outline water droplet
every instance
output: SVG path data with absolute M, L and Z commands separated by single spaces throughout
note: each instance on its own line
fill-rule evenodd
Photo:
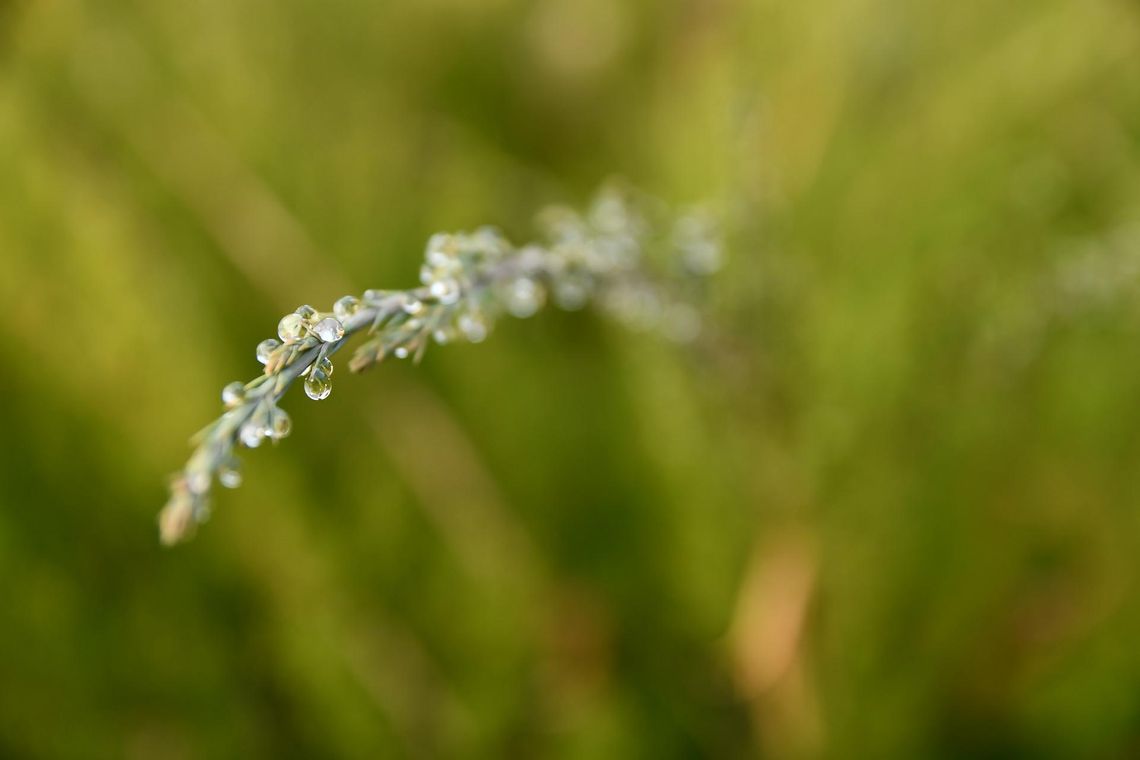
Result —
M 227 464 L 218 469 L 218 481 L 225 487 L 231 489 L 239 487 L 242 483 L 243 478 L 241 472 L 233 465 Z
M 238 381 L 235 381 L 225 386 L 222 392 L 222 399 L 225 406 L 232 409 L 242 404 L 245 400 L 246 394 L 244 384 Z
M 406 359 L 409 355 L 409 349 L 404 346 L 399 346 L 394 349 L 393 354 L 399 359 Z
M 433 331 L 433 338 L 437 344 L 445 345 L 455 338 L 455 331 L 451 328 L 441 328 Z
M 275 440 L 279 440 L 288 436 L 292 429 L 292 422 L 290 416 L 285 411 L 275 407 L 271 416 L 271 422 L 269 436 Z
M 332 388 L 331 381 L 327 375 L 318 369 L 314 368 L 309 374 L 304 383 L 304 389 L 307 396 L 313 400 L 323 400 L 329 396 Z
M 256 355 L 258 362 L 264 365 L 268 363 L 271 355 L 281 344 L 278 340 L 270 338 L 265 340 L 258 344 L 256 351 Z
M 458 326 L 460 330 L 469 341 L 473 343 L 480 343 L 487 337 L 487 327 L 481 316 L 470 314 L 463 314 L 458 321 Z
M 515 280 L 509 288 L 506 299 L 508 311 L 515 317 L 524 318 L 532 316 L 543 305 L 545 298 L 545 292 L 541 285 L 529 277 L 522 277 Z
M 248 421 L 242 426 L 239 432 L 239 437 L 242 444 L 248 448 L 256 448 L 260 445 L 262 437 L 262 429 L 260 425 L 252 421 Z
M 432 282 L 428 291 L 442 304 L 449 305 L 456 303 L 459 299 L 461 291 L 459 284 L 454 278 L 446 278 Z
M 355 297 L 350 295 L 346 295 L 335 302 L 333 309 L 337 318 L 343 322 L 346 321 L 356 313 L 360 307 L 360 301 Z
M 423 305 L 421 301 L 415 297 L 407 296 L 401 305 L 405 312 L 410 315 L 414 315 L 418 313 L 423 309 Z
M 315 321 L 319 316 L 319 312 L 313 307 L 307 304 L 301 306 L 296 309 L 295 313 L 307 322 Z
M 363 300 L 368 303 L 375 304 L 384 299 L 387 295 L 386 291 L 375 289 L 367 289 L 363 295 Z
M 343 338 L 345 331 L 343 325 L 338 319 L 331 317 L 326 317 L 318 322 L 313 328 L 313 332 L 324 342 L 329 343 L 337 341 Z
M 280 320 L 278 327 L 278 334 L 281 340 L 287 343 L 295 342 L 301 339 L 306 333 L 306 326 L 304 318 L 297 313 L 287 315 Z
M 331 377 L 334 371 L 334 366 L 332 361 L 327 357 L 321 357 L 321 359 L 317 362 L 315 366 L 317 370 L 324 372 L 327 376 Z

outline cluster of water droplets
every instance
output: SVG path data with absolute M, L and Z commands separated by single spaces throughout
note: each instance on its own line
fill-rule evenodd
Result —
M 559 307 L 568 310 L 579 310 L 596 298 L 605 283 L 635 270 L 642 255 L 647 229 L 643 218 L 637 214 L 619 191 L 611 189 L 600 193 L 585 215 L 564 206 L 550 207 L 540 215 L 539 222 L 547 242 L 544 269 L 548 272 L 554 301 Z
M 429 239 L 420 275 L 431 309 L 443 309 L 443 320 L 415 315 L 404 323 L 406 340 L 391 352 L 400 359 L 415 351 L 421 337 L 412 328 L 430 324 L 434 340 L 443 344 L 460 337 L 475 343 L 485 339 L 500 312 L 524 319 L 535 314 L 550 300 L 565 310 L 576 310 L 594 302 L 632 328 L 647 331 L 655 330 L 679 342 L 694 339 L 701 328 L 698 311 L 644 275 L 646 252 L 667 251 L 670 266 L 689 281 L 705 277 L 721 266 L 719 230 L 712 215 L 697 210 L 683 214 L 669 223 L 649 222 L 645 212 L 652 204 L 640 201 L 617 185 L 601 191 L 584 214 L 567 207 L 550 207 L 539 216 L 544 242 L 515 248 L 496 230 L 487 226 L 472 233 L 438 233 Z
M 700 331 L 700 317 L 696 309 L 643 276 L 647 252 L 663 250 L 671 261 L 665 263 L 679 270 L 685 279 L 695 280 L 710 275 L 720 267 L 722 254 L 719 229 L 712 214 L 696 210 L 678 216 L 662 235 L 659 225 L 650 224 L 639 206 L 623 190 L 612 188 L 602 191 L 584 215 L 564 206 L 547 209 L 539 218 L 547 240 L 544 269 L 548 273 L 554 300 L 563 309 L 576 310 L 595 300 L 607 312 L 635 330 L 659 332 L 680 343 L 694 339 Z
M 432 339 L 443 345 L 459 338 L 475 343 L 483 342 L 489 333 L 493 322 L 494 308 L 483 285 L 493 272 L 515 249 L 497 228 L 486 226 L 469 233 L 437 233 L 428 240 L 420 273 L 420 278 L 433 302 L 443 309 L 442 316 L 433 326 Z
M 223 388 L 222 399 L 229 413 L 238 413 L 245 407 L 252 407 L 238 429 L 238 439 L 246 448 L 256 448 L 265 440 L 279 440 L 288 436 L 292 428 L 291 420 L 288 414 L 277 406 L 272 395 L 265 392 L 265 386 L 253 390 L 239 382 L 233 382 Z M 240 483 L 240 477 L 229 477 L 231 483 L 227 483 L 225 478 L 221 478 L 224 486 L 235 487 Z
M 256 359 L 263 365 L 270 365 L 281 352 L 299 348 L 304 349 L 334 344 L 346 337 L 344 324 L 361 308 L 361 301 L 353 296 L 346 296 L 335 302 L 332 314 L 319 311 L 308 305 L 301 306 L 295 312 L 285 315 L 278 324 L 278 338 L 265 339 L 256 347 Z M 333 365 L 322 349 L 317 359 L 301 373 L 304 378 L 304 389 L 307 396 L 314 400 L 322 400 L 330 396 Z
M 331 343 L 341 340 L 345 333 L 344 325 L 338 317 L 320 312 L 308 305 L 303 305 L 293 313 L 283 316 L 278 325 L 278 337 L 286 344 L 298 343 L 311 336 L 323 343 Z

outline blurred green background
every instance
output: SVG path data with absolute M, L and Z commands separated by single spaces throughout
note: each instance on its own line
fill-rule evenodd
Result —
M 411 757 L 1114 758 L 1140 755 L 1140 6 L 1123 0 L 910 2 L 906 0 L 419 0 L 415 2 L 0 0 L 0 538 L 0 757 L 25 758 Z M 154 519 L 190 434 L 218 414 L 222 384 L 257 374 L 252 348 L 298 303 L 327 307 L 344 292 L 413 285 L 427 235 L 494 222 L 522 241 L 543 203 L 582 203 L 612 173 L 674 203 L 713 199 L 730 214 L 731 256 L 711 292 L 707 338 L 683 350 L 583 313 L 502 322 L 488 343 L 433 349 L 419 368 L 396 362 L 339 382 L 328 402 L 288 399 L 296 432 L 283 446 L 246 455 L 246 486 L 219 495 L 214 518 L 188 546 L 160 549 Z

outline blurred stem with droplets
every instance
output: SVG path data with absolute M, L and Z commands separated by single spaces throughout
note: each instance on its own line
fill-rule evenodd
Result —
M 277 337 L 260 342 L 255 353 L 265 372 L 248 383 L 232 382 L 222 390 L 226 412 L 192 439 L 196 447 L 185 468 L 172 479 L 170 499 L 158 517 L 162 541 L 170 545 L 186 538 L 210 515 L 210 497 L 214 481 L 232 489 L 242 483 L 235 449 L 259 447 L 263 440 L 279 441 L 290 434 L 293 422 L 278 404 L 295 380 L 302 379 L 305 395 L 318 402 L 331 395 L 334 366 L 331 358 L 357 333 L 368 336 L 348 364 L 357 373 L 389 357 L 421 359 L 429 343 L 445 344 L 461 338 L 477 344 L 485 339 L 498 315 L 528 318 L 545 305 L 548 292 L 562 309 L 576 310 L 593 301 L 635 329 L 654 331 L 682 343 L 698 337 L 701 319 L 690 299 L 697 281 L 719 269 L 722 255 L 718 226 L 709 210 L 695 209 L 673 216 L 661 204 L 613 184 L 601 190 L 585 215 L 563 207 L 548 208 L 539 215 L 544 241 L 516 247 L 492 226 L 469 233 L 438 233 L 429 239 L 420 273 L 421 287 L 405 290 L 370 290 L 338 299 L 329 313 L 304 305 L 279 320 Z M 664 252 L 670 269 L 665 274 L 652 272 L 651 255 Z

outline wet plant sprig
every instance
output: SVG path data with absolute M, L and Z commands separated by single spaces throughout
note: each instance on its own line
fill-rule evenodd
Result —
M 406 290 L 372 290 L 340 298 L 328 312 L 305 305 L 280 319 L 276 337 L 261 341 L 255 352 L 264 373 L 248 383 L 233 382 L 223 388 L 224 414 L 191 439 L 195 449 L 184 469 L 171 479 L 171 495 L 159 518 L 161 540 L 169 545 L 181 541 L 209 517 L 213 483 L 232 489 L 242 484 L 236 451 L 287 438 L 292 428 L 291 418 L 278 404 L 295 381 L 301 380 L 306 397 L 325 400 L 332 392 L 333 357 L 352 337 L 365 336 L 347 365 L 357 373 L 388 358 L 420 360 L 430 343 L 483 342 L 499 316 L 530 317 L 551 299 L 563 309 L 576 310 L 592 302 L 637 329 L 656 330 L 677 341 L 690 341 L 699 333 L 700 317 L 682 292 L 719 267 L 722 251 L 717 228 L 710 215 L 695 210 L 673 217 L 627 191 L 611 187 L 600 192 L 584 215 L 563 207 L 547 209 L 539 217 L 543 242 L 517 247 L 489 226 L 470 233 L 439 233 L 428 239 L 419 287 Z M 664 251 L 674 277 L 650 274 L 650 254 Z

